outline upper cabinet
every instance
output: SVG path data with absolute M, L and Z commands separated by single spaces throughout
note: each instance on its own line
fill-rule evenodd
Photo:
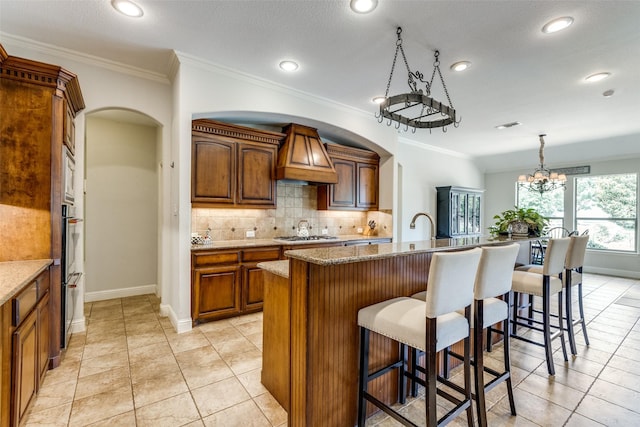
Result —
M 444 187 L 436 187 L 437 191 L 437 238 L 446 238 L 466 236 L 476 236 L 482 234 L 481 225 L 481 219 L 482 197 L 484 190 L 450 186 Z
M 318 186 L 318 201 L 317 206 L 319 210 L 377 210 L 379 193 L 379 156 L 376 152 L 333 144 L 324 144 L 338 175 L 338 183 Z
M 275 175 L 278 147 L 285 135 L 280 133 L 260 130 L 204 119 L 192 121 L 192 195 L 191 200 L 194 207 L 203 207 L 274 208 L 276 204 L 276 184 Z

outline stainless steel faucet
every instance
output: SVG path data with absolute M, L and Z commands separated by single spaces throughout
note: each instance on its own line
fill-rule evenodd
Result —
M 427 217 L 430 223 L 431 229 L 431 236 L 430 234 L 431 239 L 435 239 L 436 238 L 435 227 L 435 221 L 432 215 L 428 213 L 423 212 L 419 212 L 413 217 L 411 222 L 409 226 L 410 229 L 415 229 L 415 223 L 417 218 L 421 216 L 423 216 Z

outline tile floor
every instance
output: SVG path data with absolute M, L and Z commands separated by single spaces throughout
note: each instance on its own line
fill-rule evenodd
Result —
M 71 426 L 286 426 L 286 413 L 260 383 L 262 336 L 262 317 L 260 313 L 201 325 L 184 334 L 176 334 L 167 319 L 158 316 L 159 300 L 153 294 L 86 304 L 87 332 L 74 335 L 60 367 L 47 373 L 43 386 L 30 411 L 26 426 Z M 640 426 L 640 281 L 597 275 L 585 275 L 584 296 L 591 346 L 585 347 L 582 335 L 578 335 L 578 355 L 565 364 L 559 349 L 555 352 L 556 377 L 548 377 L 542 348 L 516 340 L 512 342 L 512 368 L 518 417 L 510 416 L 504 383 L 487 394 L 490 426 Z M 418 422 L 424 411 L 423 400 L 418 398 L 409 402 L 400 410 Z M 367 426 L 382 427 L 400 425 L 383 414 L 377 414 L 368 420 Z M 499 366 L 502 352 L 499 346 L 487 357 L 487 364 Z M 467 426 L 463 417 L 453 421 L 452 425 Z

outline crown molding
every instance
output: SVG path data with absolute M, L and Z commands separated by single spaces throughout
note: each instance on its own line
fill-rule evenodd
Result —
M 96 56 L 82 53 L 57 46 L 44 43 L 29 39 L 0 32 L 0 37 L 4 43 L 39 52 L 45 54 L 64 58 L 131 76 L 164 84 L 171 84 L 167 75 L 151 71 L 114 61 L 109 60 Z
M 400 135 L 398 137 L 398 142 L 401 143 L 411 145 L 422 149 L 436 152 L 458 158 L 469 160 L 473 160 L 475 158 L 470 155 L 456 151 L 443 148 L 424 143 L 416 140 L 407 138 Z

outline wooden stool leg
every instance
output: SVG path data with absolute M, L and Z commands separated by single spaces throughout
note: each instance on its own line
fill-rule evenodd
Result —
M 358 427 L 364 427 L 366 422 L 366 401 L 363 394 L 367 392 L 368 378 L 368 367 L 370 332 L 367 328 L 360 327 L 360 342 L 359 373 L 358 406 Z
M 585 343 L 588 347 L 589 343 L 589 340 L 587 334 L 586 325 L 583 306 L 583 302 L 582 283 L 578 283 L 578 293 L 579 311 L 581 319 L 583 335 L 584 335 Z
M 542 315 L 543 319 L 543 326 L 544 344 L 548 373 L 551 375 L 555 375 L 554 361 L 552 355 L 551 337 L 550 328 L 550 286 L 548 278 L 545 275 L 543 286 L 543 311 Z
M 567 330 L 570 349 L 573 355 L 577 355 L 577 350 L 575 340 L 573 320 L 572 310 L 571 271 L 565 271 L 566 278 L 565 279 L 565 302 L 566 312 Z
M 425 376 L 426 388 L 425 392 L 426 424 L 427 427 L 437 427 L 438 422 L 436 400 L 437 390 L 437 376 L 436 353 L 435 349 L 436 345 L 436 319 L 426 318 L 426 341 L 425 364 L 426 372 Z
M 504 360 L 504 368 L 505 372 L 509 372 L 509 375 L 506 380 L 507 384 L 507 388 L 510 406 L 511 414 L 515 416 L 516 414 L 516 410 L 513 389 L 511 374 L 510 351 L 510 339 L 509 326 L 510 320 L 508 316 L 503 322 L 503 326 L 504 334 L 503 338 Z M 504 297 L 505 302 L 509 305 L 509 292 Z
M 475 385 L 476 405 L 478 421 L 480 427 L 487 427 L 486 408 L 484 384 L 484 376 L 483 341 L 483 329 L 477 320 L 483 318 L 483 301 L 475 301 L 474 345 L 473 352 Z

